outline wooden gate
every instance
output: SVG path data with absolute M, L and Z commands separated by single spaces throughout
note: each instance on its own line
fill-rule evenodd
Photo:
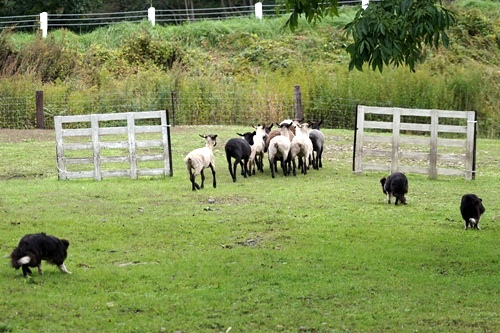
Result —
M 357 109 L 354 147 L 353 172 L 360 173 L 365 170 L 382 171 L 391 173 L 397 171 L 411 173 L 428 174 L 430 178 L 435 178 L 439 175 L 459 175 L 469 179 L 475 178 L 475 163 L 476 115 L 474 111 L 455 111 L 375 107 L 359 105 Z M 419 118 L 419 122 L 414 121 Z
M 76 178 L 93 178 L 100 181 L 103 177 L 119 177 L 128 176 L 135 179 L 139 176 L 172 176 L 170 140 L 170 126 L 168 122 L 168 115 L 166 111 L 146 111 L 144 112 L 135 112 L 70 116 L 58 116 L 54 118 L 58 175 L 60 180 Z

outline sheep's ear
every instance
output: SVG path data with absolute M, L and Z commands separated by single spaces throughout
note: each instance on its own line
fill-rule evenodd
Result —
M 256 131 L 253 131 L 252 135 L 256 135 Z
M 274 125 L 272 122 L 271 124 L 268 128 L 270 131 Z
M 206 139 L 206 136 L 204 135 L 199 134 L 199 136 Z
M 240 136 L 245 136 L 243 134 L 237 133 L 236 134 Z
M 323 120 L 321 120 L 318 122 L 318 126 L 322 124 Z

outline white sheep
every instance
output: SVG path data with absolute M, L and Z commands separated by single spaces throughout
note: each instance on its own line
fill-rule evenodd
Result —
M 290 154 L 291 140 L 289 137 L 289 127 L 291 124 L 282 124 L 279 129 L 281 134 L 273 137 L 272 138 L 269 143 L 268 150 L 268 156 L 270 164 L 272 174 L 272 178 L 275 178 L 275 172 L 277 172 L 277 160 L 279 159 L 281 162 L 281 166 L 285 177 L 289 174 L 289 169 L 288 165 L 290 162 Z
M 204 184 L 205 178 L 204 173 L 204 169 L 210 167 L 212 171 L 213 179 L 213 187 L 216 188 L 216 182 L 215 159 L 213 153 L 213 147 L 216 146 L 216 141 L 217 135 L 199 135 L 206 140 L 206 146 L 202 148 L 198 148 L 190 152 L 184 159 L 190 178 L 192 185 L 192 190 L 194 191 L 201 188 L 204 188 Z M 202 182 L 200 187 L 196 182 L 195 178 L 200 173 Z
M 313 147 L 312 141 L 309 137 L 309 126 L 307 122 L 302 124 L 296 124 L 297 129 L 296 133 L 291 142 L 290 154 L 290 158 L 292 163 L 292 167 L 293 175 L 296 176 L 296 157 L 299 161 L 299 167 L 303 174 L 307 174 L 307 170 L 308 170 L 312 161 Z
M 265 125 L 263 124 L 253 128 L 255 128 L 255 134 L 253 138 L 252 152 L 251 161 L 253 168 L 253 164 L 256 164 L 258 170 L 263 172 L 263 163 L 265 148 L 265 137 L 267 136 L 266 129 Z M 255 169 L 253 169 L 253 174 L 255 174 Z

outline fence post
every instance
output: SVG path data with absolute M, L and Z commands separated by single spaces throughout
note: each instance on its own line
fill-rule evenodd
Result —
M 40 28 L 42 31 L 42 38 L 44 38 L 45 39 L 47 35 L 48 25 L 48 14 L 47 12 L 43 12 L 41 13 L 40 14 Z
M 44 120 L 43 101 L 43 91 L 36 91 L 36 128 L 39 129 L 44 129 Z
M 175 126 L 175 92 L 173 91 L 171 91 L 171 99 L 172 115 L 172 126 Z
M 154 28 L 155 25 L 155 9 L 154 7 L 150 7 L 148 10 L 148 19 L 151 23 Z
M 262 20 L 263 15 L 262 2 L 257 2 L 255 5 L 255 14 L 256 18 Z
M 369 0 L 362 0 L 362 8 L 365 9 L 366 9 L 369 4 Z
M 429 163 L 429 179 L 436 179 L 438 171 L 437 168 L 438 141 L 439 123 L 439 116 L 438 111 L 434 109 L 431 112 L 430 140 Z
M 390 173 L 397 172 L 399 167 L 399 149 L 400 133 L 401 113 L 401 109 L 397 108 L 394 108 L 393 111 L 392 135 L 392 143 L 391 160 L 391 164 Z
M 295 87 L 294 85 L 294 93 L 295 97 L 296 111 L 295 118 L 298 120 L 300 120 L 304 118 L 303 113 L 301 97 L 301 90 L 300 85 L 296 85 Z

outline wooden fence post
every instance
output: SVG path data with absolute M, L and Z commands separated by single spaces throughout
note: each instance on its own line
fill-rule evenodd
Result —
M 43 101 L 43 91 L 36 91 L 36 128 L 39 129 L 44 129 L 44 120 Z
M 430 140 L 429 163 L 429 179 L 436 179 L 438 173 L 437 166 L 438 142 L 439 120 L 439 116 L 438 111 L 434 109 L 431 111 Z
M 172 114 L 172 126 L 175 126 L 175 92 L 173 91 L 171 91 L 171 98 Z M 170 124 L 170 122 L 167 123 Z
M 149 9 L 148 7 L 148 19 L 153 27 L 155 26 L 155 9 L 154 7 L 150 7 Z
M 300 120 L 304 118 L 303 113 L 301 97 L 301 89 L 299 85 L 295 85 L 297 86 L 294 86 L 294 93 L 295 97 L 296 111 L 295 118 L 298 120 Z

